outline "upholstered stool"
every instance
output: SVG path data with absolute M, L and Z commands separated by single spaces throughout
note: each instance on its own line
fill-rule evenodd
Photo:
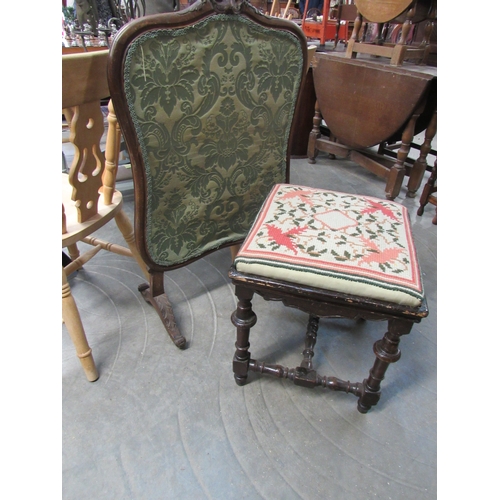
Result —
M 409 333 L 413 325 L 428 315 L 418 262 L 406 208 L 392 201 L 288 184 L 279 184 L 274 187 L 260 211 L 229 272 L 239 301 L 231 320 L 237 328 L 236 351 L 233 360 L 233 369 L 236 382 L 240 385 L 245 384 L 249 370 L 292 380 L 295 384 L 307 387 L 323 386 L 335 390 L 341 390 L 358 396 L 358 411 L 365 413 L 380 400 L 380 385 L 389 364 L 398 360 L 400 356 L 399 344 L 400 336 Z M 319 376 L 312 367 L 318 322 L 320 317 L 345 317 L 388 321 L 388 331 L 374 346 L 375 362 L 365 381 L 352 383 L 333 377 Z M 249 350 L 249 331 L 256 321 L 251 302 L 254 292 L 269 300 L 280 300 L 286 305 L 300 309 L 310 315 L 301 365 L 292 369 L 279 365 L 271 365 L 252 359 Z

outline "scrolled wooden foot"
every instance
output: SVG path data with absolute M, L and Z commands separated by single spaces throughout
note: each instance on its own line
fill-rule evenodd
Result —
M 150 289 L 149 284 L 145 283 L 139 286 L 138 288 L 145 300 L 155 308 L 171 339 L 179 349 L 185 349 L 187 345 L 186 339 L 182 335 L 177 327 L 172 307 L 170 301 L 165 293 L 155 297 L 152 296 Z

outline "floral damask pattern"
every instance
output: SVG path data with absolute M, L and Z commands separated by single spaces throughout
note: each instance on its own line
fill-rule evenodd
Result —
M 247 233 L 262 203 L 274 184 L 284 181 L 287 149 L 293 109 L 298 93 L 303 60 L 301 42 L 288 32 L 266 29 L 242 17 L 220 14 L 204 20 L 201 26 L 178 29 L 163 29 L 144 34 L 135 41 L 127 54 L 125 76 L 129 108 L 138 135 L 147 175 L 147 242 L 149 252 L 154 261 L 165 266 L 174 265 L 194 257 L 211 248 L 243 238 Z
M 368 297 L 416 306 L 422 302 L 423 290 L 406 208 L 398 203 L 369 197 L 291 185 L 278 185 L 272 191 L 235 260 L 236 270 L 309 284 L 345 293 L 351 293 L 355 286 L 356 293 Z

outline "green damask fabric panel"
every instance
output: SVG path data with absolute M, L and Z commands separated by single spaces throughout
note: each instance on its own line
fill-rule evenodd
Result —
M 286 165 L 285 160 L 293 110 L 292 105 L 298 93 L 303 61 L 301 45 L 294 36 L 286 32 L 268 30 L 243 18 L 220 14 L 204 20 L 201 26 L 173 30 L 164 29 L 143 35 L 134 42 L 127 55 L 125 74 L 127 98 L 143 154 L 148 178 L 146 239 L 150 255 L 158 264 L 166 266 L 178 264 L 224 243 L 238 240 L 246 235 L 262 203 L 274 184 L 284 181 Z

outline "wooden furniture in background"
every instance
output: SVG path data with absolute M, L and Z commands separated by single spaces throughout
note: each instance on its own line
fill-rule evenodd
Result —
M 335 35 L 334 49 L 338 46 L 339 41 L 347 45 L 348 41 L 352 35 L 352 32 L 354 28 L 354 23 L 357 17 L 357 8 L 354 3 L 348 4 L 343 1 L 341 1 L 338 6 L 336 16 L 335 16 L 337 23 L 337 29 Z
M 103 50 L 107 51 L 110 50 L 106 47 L 93 47 L 91 46 L 83 48 L 84 47 L 64 47 L 63 45 L 62 50 L 62 55 L 66 55 L 80 53 L 88 52 L 105 51 Z
M 433 224 L 437 225 L 437 164 L 437 160 L 436 160 L 428 180 L 423 189 L 420 199 L 420 205 L 417 211 L 417 215 L 421 216 L 423 214 L 425 206 L 429 203 L 436 207 L 436 213 L 432 220 Z
M 427 161 L 429 153 L 437 158 L 437 151 L 432 148 L 432 143 L 437 131 L 437 94 L 435 85 L 433 85 L 427 99 L 426 106 L 424 110 L 415 123 L 415 135 L 424 132 L 424 139 L 421 144 L 411 141 L 408 146 L 409 150 L 414 149 L 419 151 L 417 159 L 406 157 L 407 166 L 405 170 L 409 176 L 406 197 L 415 197 L 417 192 L 421 185 L 425 172 L 431 169 Z M 397 159 L 398 151 L 402 146 L 401 137 L 395 136 L 379 144 L 377 153 L 381 157 L 388 157 Z
M 307 150 L 310 131 L 312 127 L 314 114 L 315 110 L 316 96 L 314 88 L 312 64 L 312 60 L 316 51 L 316 45 L 308 45 L 308 56 L 307 63 L 308 69 L 303 87 L 298 101 L 294 120 L 291 131 L 291 156 L 295 158 L 307 156 Z
M 271 16 L 280 17 L 281 11 L 280 1 L 278 0 L 273 0 L 271 4 L 271 7 L 269 11 L 269 15 Z
M 358 11 L 358 15 L 355 21 L 352 35 L 347 46 L 346 57 L 355 58 L 357 53 L 367 54 L 389 58 L 392 65 L 401 66 L 405 59 L 410 59 L 425 62 L 429 54 L 430 48 L 430 41 L 437 14 L 437 0 L 357 0 L 356 4 Z M 386 42 L 383 38 L 383 24 L 390 23 L 402 23 L 400 39 L 397 43 L 393 42 Z M 365 21 L 379 24 L 377 41 L 371 43 L 362 43 L 362 26 Z M 419 46 L 408 45 L 411 26 L 418 23 L 426 23 L 425 34 Z
M 426 169 L 426 157 L 436 130 L 436 112 L 437 68 L 412 66 L 412 71 L 360 58 L 348 59 L 334 53 L 316 53 L 313 62 L 313 75 L 317 102 L 313 126 L 309 139 L 308 152 L 309 162 L 313 164 L 319 151 L 330 153 L 334 157 L 348 158 L 386 180 L 385 194 L 388 199 L 395 199 L 400 192 L 405 175 L 409 176 L 408 195 L 413 196 L 419 188 Z M 422 149 L 419 161 L 411 164 L 407 160 L 414 135 L 428 129 L 426 138 L 429 148 Z M 377 152 L 372 148 L 390 139 L 394 142 L 401 141 L 395 158 Z M 322 136 L 320 127 L 323 119 L 331 136 Z
M 121 136 L 111 100 L 109 104 L 108 125 L 105 153 L 102 153 L 100 144 L 104 131 L 104 117 L 101 108 L 101 100 L 109 96 L 106 71 L 107 67 L 108 51 L 96 51 L 62 56 L 62 111 L 69 120 L 70 132 L 69 141 L 75 146 L 75 155 L 68 174 L 62 174 L 62 247 L 67 249 L 72 262 L 62 268 L 62 310 L 63 320 L 70 335 L 88 381 L 95 381 L 99 376 L 77 307 L 67 280 L 69 275 L 79 269 L 102 249 L 122 255 L 136 258 L 146 276 L 148 272 L 137 251 L 132 225 L 122 209 L 122 194 L 115 189 L 115 179 L 118 163 L 119 148 Z M 129 248 L 94 237 L 95 231 L 114 219 Z M 90 245 L 90 249 L 81 254 L 78 246 L 80 242 Z

